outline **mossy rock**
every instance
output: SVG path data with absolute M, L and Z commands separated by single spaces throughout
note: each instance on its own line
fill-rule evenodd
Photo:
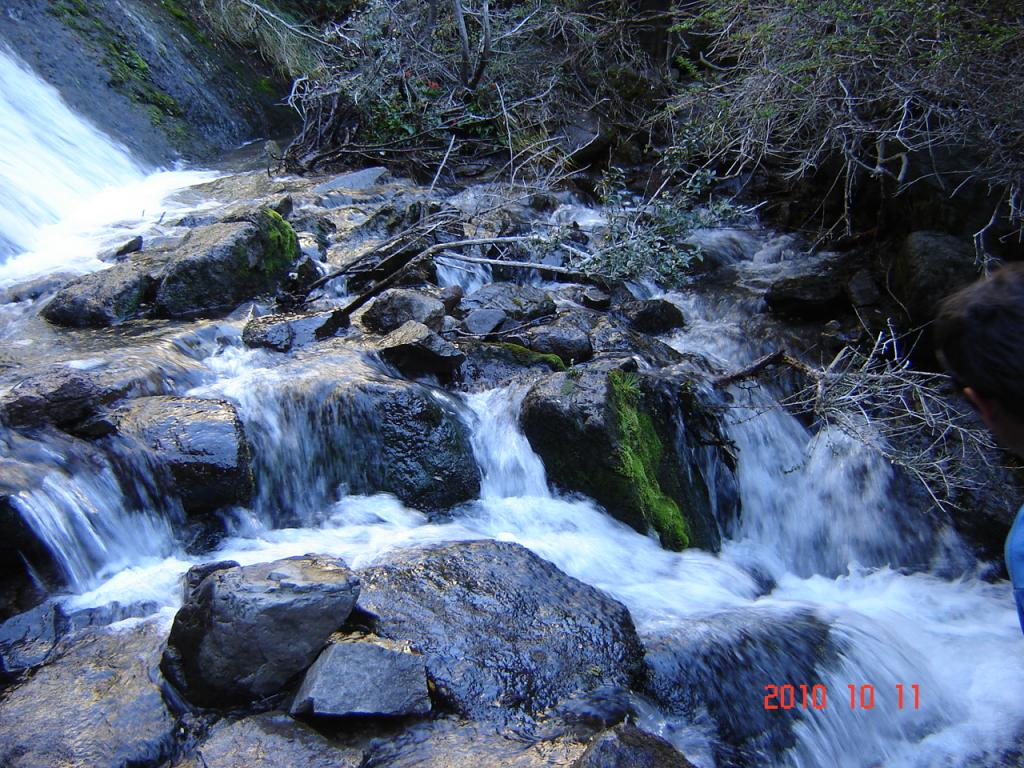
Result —
M 534 449 L 544 461 L 551 482 L 564 489 L 590 495 L 612 515 L 642 533 L 654 531 L 665 548 L 677 550 L 692 546 L 718 551 L 721 537 L 713 511 L 720 489 L 709 488 L 707 462 L 727 463 L 690 428 L 691 422 L 705 429 L 717 422 L 680 378 L 622 370 L 628 362 L 611 360 L 577 367 L 568 372 L 551 374 L 534 385 L 524 400 L 520 422 Z M 732 478 L 728 468 L 714 475 Z

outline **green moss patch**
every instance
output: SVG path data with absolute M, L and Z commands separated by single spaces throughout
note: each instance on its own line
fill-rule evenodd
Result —
M 518 344 L 502 342 L 491 345 L 506 351 L 517 363 L 527 366 L 543 364 L 557 371 L 564 372 L 567 368 L 565 363 L 558 355 L 551 353 L 539 353 Z
M 261 210 L 259 225 L 265 237 L 267 244 L 264 257 L 264 268 L 267 273 L 274 274 L 285 272 L 299 257 L 301 252 L 297 236 L 290 224 L 277 212 L 268 208 Z
M 676 502 L 662 491 L 657 476 L 663 454 L 663 446 L 650 415 L 639 408 L 640 394 L 637 376 L 626 372 L 613 371 L 608 374 L 609 402 L 617 422 L 619 442 L 618 449 L 618 471 L 631 490 L 641 514 L 658 532 L 662 545 L 669 549 L 680 550 L 690 545 L 689 524 Z

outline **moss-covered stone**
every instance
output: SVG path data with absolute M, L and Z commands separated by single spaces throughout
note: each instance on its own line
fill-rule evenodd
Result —
M 268 208 L 263 208 L 260 213 L 257 223 L 266 242 L 262 264 L 263 271 L 273 274 L 285 271 L 301 256 L 301 251 L 296 233 L 291 226 L 278 212 Z
M 490 345 L 506 351 L 517 363 L 527 366 L 543 364 L 557 371 L 566 371 L 567 367 L 564 361 L 556 354 L 536 352 L 518 344 L 502 342 Z
M 650 415 L 639 408 L 640 392 L 636 375 L 621 371 L 613 371 L 608 374 L 609 404 L 615 416 L 619 439 L 617 448 L 619 462 L 618 473 L 631 489 L 641 515 L 657 532 L 663 546 L 669 549 L 680 550 L 689 546 L 690 536 L 688 523 L 677 503 L 663 492 L 658 481 L 658 473 L 663 457 L 663 446 Z

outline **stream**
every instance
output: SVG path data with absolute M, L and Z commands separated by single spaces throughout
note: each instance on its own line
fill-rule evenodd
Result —
M 640 725 L 670 741 L 700 768 L 738 764 L 850 768 L 991 765 L 1024 734 L 1024 648 L 1008 582 L 985 580 L 988 564 L 977 562 L 952 529 L 920 530 L 903 502 L 892 466 L 842 434 L 814 434 L 761 390 L 732 386 L 725 430 L 736 446 L 741 517 L 724 531 L 722 552 L 671 552 L 604 513 L 592 500 L 557 494 L 517 422 L 526 387 L 513 384 L 468 395 L 430 388 L 468 427 L 482 480 L 480 498 L 437 517 L 406 507 L 391 495 L 353 495 L 331 465 L 374 461 L 320 406 L 315 385 L 321 356 L 247 348 L 241 341 L 244 314 L 215 321 L 160 323 L 132 338 L 118 339 L 108 331 L 58 331 L 37 316 L 48 294 L 0 305 L 0 331 L 5 357 L 18 364 L 43 360 L 85 370 L 106 364 L 147 365 L 148 393 L 227 399 L 235 405 L 253 450 L 258 493 L 250 505 L 225 515 L 226 536 L 210 551 L 190 554 L 182 537 L 183 511 L 161 494 L 158 480 L 140 456 L 87 457 L 53 430 L 34 440 L 0 426 L 0 457 L 27 458 L 49 468 L 41 490 L 15 500 L 23 517 L 55 554 L 69 587 L 59 599 L 72 608 L 139 603 L 170 618 L 180 602 L 179 578 L 193 564 L 227 558 L 246 565 L 315 551 L 341 556 L 354 568 L 369 564 L 390 548 L 483 537 L 521 543 L 568 574 L 608 593 L 628 606 L 649 653 L 651 673 L 680 696 L 672 708 L 637 699 Z M 0 279 L 0 292 L 31 280 L 104 268 L 97 255 L 141 233 L 147 236 L 198 205 L 175 194 L 218 175 L 205 170 L 149 170 L 69 110 L 50 87 L 0 49 Z M 766 350 L 745 331 L 757 303 L 734 296 L 636 286 L 637 293 L 663 296 L 682 308 L 688 326 L 661 338 L 676 350 L 700 353 L 727 371 L 750 363 Z M 807 707 L 766 711 L 766 686 L 789 686 L 811 693 Z M 490 271 L 439 268 L 439 283 L 481 285 Z M 16 367 L 0 369 L 0 394 L 17 382 Z M 739 753 L 716 743 L 716 728 L 731 733 Z M 122 487 L 118 463 L 130 465 L 135 487 Z M 744 258 L 773 235 L 763 231 Z

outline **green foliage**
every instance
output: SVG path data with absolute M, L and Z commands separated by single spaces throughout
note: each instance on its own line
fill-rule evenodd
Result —
M 535 352 L 521 345 L 507 342 L 500 342 L 493 345 L 507 352 L 515 360 L 523 365 L 530 365 L 543 364 L 555 371 L 566 371 L 566 364 L 557 354 Z
M 738 214 L 738 210 L 726 200 L 702 201 L 714 176 L 702 175 L 691 176 L 687 183 L 664 192 L 654 201 L 641 201 L 626 188 L 621 171 L 612 167 L 604 175 L 598 189 L 604 203 L 608 222 L 607 234 L 593 261 L 585 267 L 590 272 L 614 279 L 651 278 L 670 284 L 677 284 L 700 264 L 703 256 L 698 246 L 686 242 L 694 229 L 719 225 Z
M 272 209 L 266 208 L 261 211 L 260 227 L 267 241 L 263 265 L 263 270 L 269 274 L 279 274 L 285 272 L 299 257 L 301 252 L 296 233 L 291 226 L 282 216 Z
M 662 491 L 657 476 L 662 459 L 663 447 L 650 416 L 640 408 L 639 380 L 635 374 L 613 370 L 608 376 L 609 401 L 617 420 L 619 443 L 619 471 L 630 487 L 643 517 L 658 533 L 664 547 L 678 551 L 689 546 L 690 538 L 689 527 L 685 517 L 676 503 Z

